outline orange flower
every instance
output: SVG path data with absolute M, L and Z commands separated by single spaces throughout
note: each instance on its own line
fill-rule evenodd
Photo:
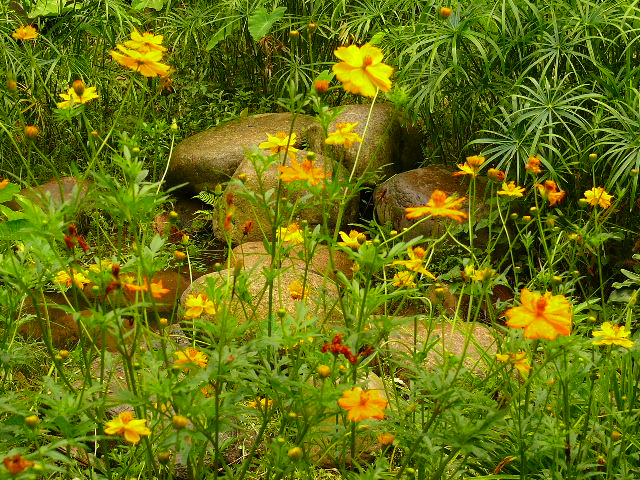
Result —
M 382 433 L 377 436 L 378 442 L 382 445 L 389 445 L 393 443 L 396 437 L 392 434 L 387 432 L 386 433 Z
M 29 461 L 20 455 L 16 454 L 11 457 L 4 458 L 3 462 L 6 468 L 11 475 L 16 475 L 22 472 L 29 467 L 34 465 L 34 462 Z
M 280 152 L 286 152 L 292 160 L 295 160 L 298 149 L 293 147 L 297 140 L 297 136 L 294 132 L 290 136 L 283 132 L 277 132 L 275 136 L 273 136 L 267 133 L 268 141 L 259 144 L 258 148 L 263 149 L 269 149 L 273 155 Z
M 120 64 L 147 77 L 165 76 L 170 71 L 170 66 L 160 62 L 162 58 L 162 52 L 156 50 L 143 53 L 135 50 L 128 49 L 122 45 L 117 45 L 117 47 L 122 53 L 115 51 L 111 51 L 110 55 Z
M 341 122 L 336 125 L 337 130 L 329 134 L 325 141 L 326 144 L 333 145 L 343 145 L 347 149 L 351 147 L 355 143 L 362 143 L 363 140 L 358 133 L 352 131 L 360 122 L 350 123 L 343 123 Z
M 356 422 L 370 418 L 380 419 L 384 418 L 384 410 L 388 403 L 380 394 L 378 390 L 373 390 L 363 391 L 360 387 L 356 387 L 350 390 L 347 390 L 343 393 L 343 397 L 338 400 L 340 407 L 348 411 L 347 420 L 352 420 Z
M 5 188 L 9 183 L 9 180 L 7 179 L 3 179 L 5 180 L 0 181 L 0 190 Z
M 502 182 L 502 189 L 497 192 L 498 195 L 513 197 L 523 197 L 525 190 L 525 188 L 517 186 L 514 181 L 507 182 Z
M 521 351 L 516 353 L 496 354 L 496 359 L 503 363 L 509 363 L 513 365 L 522 375 L 527 375 L 532 368 L 529 363 L 526 352 Z
M 152 433 L 145 425 L 147 419 L 134 419 L 134 412 L 128 411 L 121 412 L 118 416 L 107 423 L 104 431 L 108 435 L 123 435 L 128 442 L 135 444 L 139 442 L 142 436 L 148 436 Z
M 145 280 L 145 285 L 138 285 L 131 283 L 125 283 L 124 285 L 127 290 L 134 292 L 141 291 L 145 292 L 150 291 L 154 298 L 159 299 L 171 290 L 163 287 L 163 279 L 158 282 L 153 282 L 149 285 Z
M 498 169 L 492 168 L 490 168 L 487 173 L 487 176 L 492 180 L 498 183 L 500 183 L 504 181 L 506 177 L 506 175 L 504 171 Z
M 298 180 L 307 180 L 310 185 L 315 186 L 321 183 L 323 179 L 331 176 L 331 173 L 325 173 L 321 167 L 314 167 L 314 162 L 306 157 L 300 165 L 295 158 L 292 157 L 291 162 L 291 166 L 279 166 L 278 170 L 280 173 L 280 180 L 289 183 Z
M 535 184 L 534 187 L 537 187 L 539 192 L 544 199 L 548 201 L 550 206 L 553 206 L 561 201 L 565 197 L 566 193 L 564 190 L 559 190 L 557 185 L 555 181 L 551 180 L 546 180 L 543 185 L 539 184 Z
M 427 215 L 447 217 L 462 222 L 463 219 L 469 217 L 466 213 L 457 209 L 459 205 L 466 200 L 466 196 L 458 199 L 450 197 L 443 191 L 439 190 L 435 190 L 432 194 L 430 199 L 426 206 L 416 207 L 406 207 L 406 217 L 409 219 L 418 218 Z
M 184 365 L 188 366 L 191 365 L 195 365 L 201 368 L 207 367 L 208 361 L 208 357 L 202 352 L 194 348 L 190 347 L 185 350 L 172 352 L 177 358 L 174 363 L 176 365 Z
M 542 171 L 540 167 L 541 163 L 541 159 L 536 156 L 531 156 L 528 158 L 528 162 L 525 168 L 525 169 L 536 175 L 542 173 Z
M 27 26 L 22 26 L 18 27 L 14 33 L 12 33 L 12 38 L 19 40 L 33 40 L 37 39 L 38 35 L 36 28 L 30 25 L 25 25 Z
M 294 300 L 306 300 L 308 297 L 308 288 L 303 288 L 302 284 L 297 280 L 295 280 L 287 286 L 290 293 L 291 298 Z
M 348 92 L 356 94 L 361 94 L 366 97 L 374 97 L 378 89 L 387 92 L 391 90 L 391 82 L 390 77 L 393 72 L 393 68 L 381 62 L 384 56 L 382 50 L 366 42 L 361 48 L 355 45 L 344 47 L 338 47 L 334 53 L 342 62 L 335 64 L 332 69 L 336 76 L 343 84 L 343 88 Z
M 458 168 L 460 168 L 460 171 L 453 173 L 454 176 L 466 175 L 470 175 L 473 177 L 477 177 L 479 168 L 484 162 L 486 157 L 480 156 L 471 156 L 466 158 L 465 164 L 457 164 Z
M 124 42 L 124 46 L 130 49 L 135 50 L 141 53 L 146 53 L 154 51 L 165 52 L 167 49 L 162 45 L 163 37 L 162 35 L 155 35 L 149 31 L 141 34 L 135 28 L 131 34 L 131 40 Z
M 409 247 L 407 250 L 409 260 L 402 260 L 394 261 L 391 265 L 400 265 L 405 267 L 409 270 L 414 272 L 421 273 L 427 276 L 433 280 L 436 280 L 435 276 L 425 269 L 423 265 L 425 261 L 424 257 L 425 257 L 426 252 L 423 247 L 418 246 L 416 247 Z
M 521 293 L 521 306 L 510 308 L 505 314 L 509 320 L 505 323 L 511 328 L 524 328 L 524 337 L 530 339 L 542 339 L 553 340 L 559 335 L 565 336 L 571 334 L 572 306 L 563 295 L 552 295 L 551 291 L 542 295 L 524 288 Z

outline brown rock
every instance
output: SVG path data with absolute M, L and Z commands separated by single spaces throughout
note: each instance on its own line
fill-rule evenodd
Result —
M 31 188 L 25 188 L 18 194 L 30 200 L 40 207 L 46 207 L 50 201 L 53 205 L 58 206 L 64 202 L 69 201 L 78 206 L 82 205 L 92 183 L 87 180 L 79 180 L 73 176 L 69 176 L 58 179 L 53 179 L 41 185 Z M 17 210 L 21 208 L 19 204 L 14 200 L 7 203 L 7 207 Z
M 256 149 L 260 143 L 267 140 L 267 133 L 273 135 L 281 131 L 289 133 L 294 117 L 291 113 L 272 113 L 245 117 L 197 134 L 182 141 L 176 148 L 172 156 L 167 177 L 168 184 L 177 185 L 187 182 L 186 191 L 195 194 L 203 190 L 213 191 L 216 185 L 228 181 L 244 158 L 247 150 Z M 316 121 L 312 117 L 305 115 L 296 115 L 293 132 L 297 134 L 299 147 L 305 138 L 307 129 Z

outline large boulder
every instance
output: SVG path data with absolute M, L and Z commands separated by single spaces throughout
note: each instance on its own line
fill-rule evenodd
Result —
M 290 113 L 271 113 L 245 117 L 202 132 L 183 140 L 174 150 L 170 163 L 167 176 L 168 183 L 174 185 L 188 183 L 186 189 L 191 193 L 196 194 L 201 191 L 213 191 L 216 185 L 228 181 L 234 173 L 244 158 L 247 150 L 256 148 L 262 142 L 267 141 L 267 133 L 273 135 L 280 131 L 289 133 L 293 122 L 293 133 L 297 134 L 298 142 L 294 146 L 299 147 L 306 137 L 306 132 L 315 121 L 312 117 L 300 114 L 295 117 Z
M 398 113 L 391 104 L 377 103 L 373 108 L 355 172 L 354 178 L 360 178 L 369 173 L 379 169 L 385 178 L 397 171 L 400 166 L 409 163 L 414 166 L 420 159 L 416 157 L 416 151 L 420 152 L 418 136 L 415 130 L 406 129 L 401 126 Z M 308 142 L 311 150 L 341 160 L 348 171 L 352 171 L 360 144 L 355 144 L 347 149 L 340 145 L 334 146 L 325 144 L 322 129 L 319 124 L 315 124 L 308 133 Z M 346 105 L 333 123 L 329 126 L 329 133 L 336 130 L 337 123 L 360 123 L 352 130 L 362 136 L 369 116 L 370 104 Z M 410 162 L 406 157 L 411 156 Z
M 466 201 L 461 205 L 461 210 L 468 212 L 469 203 L 468 199 L 469 177 L 453 176 L 454 170 L 443 166 L 433 165 L 426 167 L 412 170 L 398 174 L 376 187 L 374 193 L 375 211 L 380 224 L 390 223 L 394 229 L 400 231 L 413 225 L 422 219 L 406 219 L 406 207 L 415 207 L 427 205 L 434 190 L 443 190 L 448 196 L 467 197 Z M 427 237 L 436 236 L 442 233 L 444 222 L 453 221 L 447 219 L 432 217 L 423 222 L 418 226 L 411 230 L 406 239 L 413 238 L 422 235 Z M 476 177 L 477 187 L 475 201 L 475 219 L 485 214 L 486 208 L 482 201 L 486 180 Z
M 224 215 L 219 215 L 214 224 L 215 235 L 220 240 L 226 241 L 226 236 L 230 233 L 232 244 L 237 244 L 247 241 L 261 241 L 266 237 L 271 241 L 272 226 L 264 210 L 269 203 L 264 192 L 276 191 L 280 174 L 277 161 L 264 169 L 264 165 L 254 163 L 255 158 L 244 158 L 235 173 L 234 178 L 244 180 L 230 183 L 224 193 L 224 198 L 233 195 L 234 214 L 232 225 L 229 232 L 224 231 Z M 306 181 L 296 181 L 289 184 L 283 183 L 283 196 L 297 205 L 291 222 L 306 222 L 312 227 L 323 223 L 323 213 L 328 214 L 328 227 L 333 228 L 336 222 L 339 205 L 335 203 L 324 210 L 320 206 L 320 199 L 310 196 Z M 358 193 L 351 196 L 345 207 L 346 211 L 343 217 L 343 224 L 354 221 L 358 213 Z M 327 173 L 332 173 L 332 164 L 321 156 L 315 155 L 314 166 L 321 168 Z M 307 152 L 299 151 L 297 155 L 297 161 L 302 163 Z M 242 227 L 251 221 L 253 228 L 245 234 Z M 291 159 L 289 155 L 284 161 L 284 165 L 291 166 Z M 275 199 L 275 194 L 269 195 L 272 204 Z M 344 177 L 345 173 L 341 167 L 339 175 Z
M 87 180 L 81 180 L 72 176 L 55 178 L 43 184 L 33 187 L 27 187 L 18 194 L 30 200 L 35 204 L 45 209 L 50 204 L 58 208 L 63 202 L 70 201 L 73 205 L 87 207 L 83 204 L 91 186 L 91 182 Z M 19 205 L 14 199 L 6 204 L 10 208 L 16 210 L 21 209 Z

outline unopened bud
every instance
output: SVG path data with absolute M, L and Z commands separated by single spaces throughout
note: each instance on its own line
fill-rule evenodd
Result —
M 320 365 L 317 367 L 317 371 L 321 376 L 326 378 L 327 377 L 331 374 L 331 369 L 329 366 L 325 365 Z
M 286 443 L 285 442 L 285 438 L 283 437 L 279 437 L 276 439 L 277 443 L 282 444 Z
M 522 217 L 522 220 L 528 222 L 532 220 L 532 217 L 528 215 L 526 215 Z
M 448 7 L 441 7 L 439 12 L 442 17 L 444 18 L 448 18 L 452 13 L 452 9 Z
M 159 463 L 163 465 L 164 465 L 168 464 L 171 458 L 171 452 L 169 451 L 162 451 L 157 454 L 157 458 Z
M 70 352 L 67 350 L 61 350 L 58 352 L 61 358 L 65 359 L 69 356 Z
M 178 219 L 179 218 L 179 214 L 175 211 L 173 210 L 171 211 L 170 211 L 168 215 L 170 221 L 174 221 Z
M 158 322 L 161 327 L 166 327 L 168 324 L 168 319 L 163 317 L 161 318 L 160 318 Z
M 72 83 L 72 87 L 75 93 L 80 97 L 82 96 L 85 90 L 85 85 L 83 81 L 81 79 L 77 79 Z
M 289 449 L 287 454 L 289 458 L 294 459 L 292 460 L 297 460 L 302 457 L 303 453 L 302 449 L 301 448 L 296 446 Z
M 547 226 L 552 228 L 555 227 L 556 222 L 554 218 L 547 218 L 546 220 L 546 224 Z
M 326 80 L 316 80 L 314 83 L 314 89 L 315 89 L 317 93 L 321 94 L 326 92 L 329 88 L 329 82 Z
M 17 82 L 14 80 L 7 80 L 6 82 L 6 86 L 9 92 L 14 93 L 17 89 Z
M 286 310 L 284 309 L 279 309 L 277 312 L 277 316 L 281 319 L 285 317 L 286 313 Z
M 30 415 L 25 418 L 25 423 L 26 423 L 28 427 L 33 428 L 37 426 L 39 422 L 39 417 L 36 415 Z
M 618 431 L 616 431 L 614 430 L 611 435 L 611 438 L 614 440 L 619 440 L 622 436 L 622 434 Z
M 185 416 L 179 415 L 174 415 L 172 419 L 173 426 L 178 430 L 183 429 L 187 427 L 189 423 L 189 421 Z
M 177 122 L 174 120 L 173 119 L 171 126 L 170 125 L 171 130 L 176 131 L 179 129 Z
M 364 244 L 366 241 L 366 235 L 362 233 L 361 233 L 357 235 L 356 239 L 359 244 Z
M 288 413 L 288 417 L 292 419 L 296 419 L 298 417 L 297 413 L 292 411 Z
M 640 172 L 640 170 L 636 168 L 632 169 L 631 170 L 631 174 L 636 175 Z
M 533 213 L 537 212 L 538 211 L 538 207 L 534 206 L 530 208 L 530 212 Z
M 552 278 L 552 282 L 556 284 L 562 283 L 563 279 L 561 276 L 553 276 Z
M 244 262 L 242 259 L 238 259 L 235 263 L 233 271 L 233 276 L 236 277 L 240 275 L 244 266 Z
M 317 27 L 317 24 L 315 23 L 309 23 L 308 26 L 307 26 L 310 31 L 314 31 Z
M 301 35 L 300 34 L 298 30 L 292 30 L 289 32 L 289 36 L 292 38 L 297 38 Z
M 185 252 L 180 250 L 176 250 L 175 252 L 174 250 L 174 258 L 177 260 L 181 261 L 185 259 L 186 258 L 186 254 Z
M 398 234 L 397 230 L 391 230 L 390 233 L 391 236 L 396 236 Z
M 514 214 L 513 212 L 510 216 L 510 217 L 513 221 L 514 220 L 518 218 L 518 214 L 514 212 Z
M 590 153 L 592 154 L 589 154 L 588 158 L 593 161 L 594 159 L 595 161 L 598 157 L 598 154 L 594 153 Z
M 242 173 L 238 175 L 238 179 L 242 182 L 245 183 L 247 180 L 247 174 L 243 173 Z
M 33 139 L 37 137 L 38 136 L 40 132 L 38 128 L 38 127 L 30 125 L 31 126 L 26 126 L 24 129 L 25 136 L 29 139 Z

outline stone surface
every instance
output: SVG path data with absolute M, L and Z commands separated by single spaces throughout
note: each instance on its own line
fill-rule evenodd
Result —
M 271 259 L 270 255 L 265 248 L 263 242 L 248 242 L 237 246 L 232 250 L 231 257 L 232 264 L 239 260 L 242 261 L 245 269 L 253 270 L 257 265 L 260 270 L 263 266 L 268 267 Z M 322 275 L 329 276 L 333 276 L 333 272 L 330 265 L 330 253 L 328 248 L 324 245 L 318 245 L 315 250 L 311 260 L 310 268 Z M 305 264 L 304 255 L 304 249 L 300 246 L 294 246 L 283 260 L 282 265 L 283 268 L 291 268 L 304 269 Z M 333 252 L 333 257 L 335 270 L 340 271 L 349 279 L 354 275 L 352 269 L 353 263 L 343 251 L 336 249 Z
M 374 106 L 355 171 L 355 178 L 360 178 L 367 172 L 372 172 L 380 168 L 384 178 L 394 173 L 400 165 L 407 163 L 403 156 L 412 156 L 411 164 L 415 165 L 419 160 L 415 154 L 421 150 L 415 150 L 415 130 L 411 135 L 408 130 L 401 127 L 398 115 L 392 104 L 377 103 Z M 334 146 L 325 144 L 322 130 L 319 124 L 315 124 L 309 132 L 308 142 L 311 150 L 341 160 L 349 173 L 352 171 L 360 144 L 353 145 L 347 149 L 340 145 Z M 346 105 L 340 115 L 329 127 L 329 133 L 336 130 L 337 123 L 345 122 L 350 123 L 360 122 L 353 130 L 362 136 L 369 115 L 370 103 L 360 105 Z M 414 144 L 414 148 L 405 148 L 405 144 Z
M 375 210 L 380 224 L 390 222 L 394 229 L 399 231 L 412 225 L 421 219 L 406 219 L 406 207 L 414 207 L 427 205 L 433 192 L 437 189 L 442 190 L 450 196 L 455 195 L 459 197 L 467 196 L 469 182 L 468 177 L 453 177 L 454 170 L 443 166 L 434 165 L 412 170 L 398 174 L 376 187 L 374 191 Z M 454 220 L 433 217 L 424 221 L 406 236 L 405 240 L 422 235 L 429 237 L 441 235 L 445 222 L 454 222 Z M 484 206 L 481 201 L 486 182 L 478 176 L 477 180 L 476 207 L 475 218 L 481 217 L 484 212 Z M 462 210 L 468 213 L 468 199 L 462 205 Z
M 32 188 L 25 188 L 18 194 L 27 198 L 32 201 L 37 205 L 44 208 L 51 202 L 56 207 L 69 200 L 75 204 L 81 206 L 91 186 L 91 182 L 87 180 L 80 180 L 75 177 L 69 176 L 58 179 L 53 179 L 45 183 Z M 14 199 L 6 204 L 10 208 L 17 210 L 21 208 Z
M 447 321 L 428 323 L 430 322 L 418 321 L 416 351 L 422 351 L 426 345 L 429 349 L 425 362 L 425 367 L 432 367 L 436 365 L 442 365 L 444 358 L 450 355 L 460 356 L 464 355 L 464 364 L 466 368 L 477 373 L 482 373 L 485 369 L 486 361 L 496 353 L 496 342 L 490 330 L 482 324 L 475 322 L 453 322 Z M 389 352 L 394 360 L 401 365 L 406 362 L 405 357 L 412 355 L 414 340 L 414 328 L 412 319 L 407 319 L 407 325 L 397 327 L 392 331 L 388 344 Z
M 232 225 L 229 233 L 233 244 L 237 244 L 247 241 L 261 241 L 266 235 L 271 241 L 271 225 L 266 214 L 263 209 L 265 205 L 264 193 L 277 188 L 278 180 L 280 173 L 277 169 L 279 163 L 274 163 L 264 170 L 262 165 L 254 165 L 251 159 L 245 158 L 235 172 L 234 179 L 246 174 L 246 180 L 228 185 L 223 196 L 225 200 L 229 194 L 233 195 L 234 213 Z M 303 199 L 309 192 L 304 181 L 297 181 L 290 184 L 283 183 L 283 196 L 287 197 L 290 202 L 297 202 L 295 213 L 292 220 L 298 222 L 307 221 L 311 228 L 323 222 L 323 211 L 317 199 Z M 358 212 L 358 195 L 352 197 L 346 206 L 343 224 L 355 220 Z M 225 239 L 227 233 L 224 229 L 224 211 L 214 222 L 214 230 L 217 238 L 221 241 Z M 329 227 L 333 228 L 336 221 L 339 205 L 335 203 L 327 210 Z M 332 172 L 331 166 L 326 164 L 324 158 L 316 155 L 314 165 L 328 173 Z M 247 235 L 243 234 L 242 226 L 253 220 L 253 228 Z M 297 161 L 302 162 L 306 152 L 300 151 L 297 156 Z M 248 191 L 256 195 L 257 203 L 248 198 Z M 284 165 L 291 165 L 291 159 L 287 158 Z M 272 197 L 275 202 L 275 192 Z
M 267 133 L 274 135 L 279 131 L 290 132 L 293 116 L 289 113 L 273 113 L 245 117 L 205 131 L 185 139 L 175 149 L 171 159 L 166 182 L 172 185 L 188 183 L 184 190 L 193 194 L 204 190 L 213 191 L 216 185 L 229 180 L 244 158 L 247 149 L 256 149 L 260 143 L 267 140 Z M 312 117 L 305 115 L 298 115 L 295 120 L 293 132 L 297 134 L 299 147 L 306 137 L 306 131 L 315 121 Z
M 180 303 L 182 307 L 178 318 L 184 318 L 185 303 L 188 296 L 192 294 L 206 293 L 208 280 L 214 283 L 216 292 L 225 302 L 224 306 L 218 306 L 218 311 L 223 313 L 226 318 L 234 317 L 239 325 L 249 322 L 256 327 L 268 318 L 269 304 L 267 282 L 261 267 L 257 264 L 253 270 L 245 270 L 242 281 L 238 280 L 233 296 L 231 295 L 233 280 L 233 269 L 227 269 L 205 275 L 194 281 L 182 296 Z M 313 316 L 317 317 L 319 327 L 338 321 L 342 317 L 337 308 L 338 295 L 335 285 L 331 281 L 320 275 L 310 271 L 307 275 L 307 287 L 309 294 L 306 304 L 308 309 L 306 319 Z M 291 315 L 295 315 L 298 302 L 303 300 L 294 300 L 291 296 L 288 286 L 296 280 L 302 284 L 303 280 L 304 270 L 295 268 L 289 269 L 281 269 L 277 271 L 277 275 L 274 280 L 274 292 L 273 311 L 274 315 L 279 309 L 283 309 Z M 200 318 L 206 321 L 217 322 L 217 315 L 203 314 Z M 246 281 L 246 297 L 240 290 L 238 285 Z M 208 296 L 213 299 L 213 295 Z

